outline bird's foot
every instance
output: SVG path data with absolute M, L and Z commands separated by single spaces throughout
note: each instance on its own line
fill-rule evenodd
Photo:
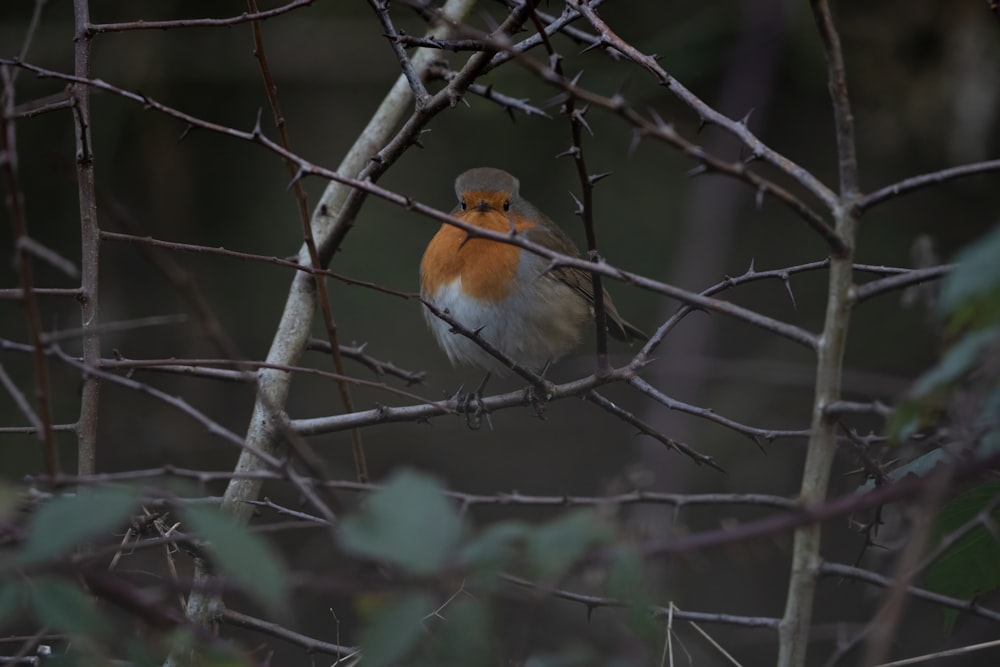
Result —
M 548 361 L 539 373 L 539 381 L 525 388 L 525 399 L 531 405 L 534 417 L 545 420 L 544 412 L 549 396 L 548 381 L 544 378 L 552 362 Z
M 457 398 L 458 409 L 465 414 L 467 425 L 471 430 L 477 430 L 481 428 L 484 418 L 491 431 L 493 427 L 489 411 L 483 402 L 482 395 L 484 389 L 492 374 L 488 372 L 478 386 L 473 392 L 463 394 L 460 388 Z

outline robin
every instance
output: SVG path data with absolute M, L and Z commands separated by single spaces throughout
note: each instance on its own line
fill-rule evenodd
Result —
M 550 261 L 514 245 L 481 238 L 472 238 L 463 230 L 445 223 L 431 240 L 421 261 L 421 293 L 424 299 L 485 340 L 518 364 L 537 372 L 564 355 L 578 343 L 585 323 L 593 316 L 594 295 L 591 274 L 578 268 L 562 267 L 547 271 Z M 451 215 L 482 228 L 507 234 L 512 228 L 526 239 L 563 254 L 579 257 L 579 250 L 565 232 L 519 194 L 519 181 L 508 172 L 493 168 L 476 168 L 463 173 L 454 181 L 458 204 Z M 423 312 L 436 339 L 453 363 L 463 362 L 501 373 L 508 370 L 473 340 L 452 331 L 451 326 L 425 308 Z M 603 296 L 608 333 L 622 341 L 647 340 L 647 335 L 621 318 L 606 291 Z

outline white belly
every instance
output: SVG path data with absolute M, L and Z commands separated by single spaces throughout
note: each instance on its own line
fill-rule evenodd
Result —
M 471 331 L 478 331 L 480 337 L 519 364 L 536 371 L 567 353 L 578 342 L 583 323 L 590 314 L 589 305 L 570 288 L 559 281 L 545 276 L 537 277 L 530 299 L 522 290 L 515 290 L 504 300 L 499 302 L 469 298 L 461 292 L 461 277 L 441 287 L 433 295 L 423 294 L 424 298 Z M 467 363 L 501 373 L 508 369 L 468 337 L 452 331 L 451 326 L 425 308 L 424 315 L 437 341 L 453 363 Z

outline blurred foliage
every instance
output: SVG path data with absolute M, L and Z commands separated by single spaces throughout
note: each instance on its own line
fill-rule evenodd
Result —
M 981 523 L 963 536 L 935 560 L 927 569 L 924 576 L 928 588 L 944 594 L 972 601 L 1000 587 L 1000 538 L 995 527 L 1000 524 L 1000 510 L 996 502 L 1000 495 L 1000 483 L 993 482 L 985 484 L 966 492 L 946 505 L 942 510 L 935 525 L 934 544 L 938 544 L 978 516 L 982 518 Z M 948 609 L 943 612 L 949 629 L 954 625 L 958 616 L 958 610 Z
M 940 465 L 961 458 L 985 458 L 1000 452 L 1000 226 L 965 249 L 956 258 L 956 266 L 943 282 L 937 304 L 937 314 L 942 320 L 950 346 L 938 364 L 919 377 L 907 399 L 898 406 L 889 427 L 897 440 L 905 440 L 921 429 L 931 435 L 942 430 L 943 436 L 932 440 L 942 444 L 890 473 L 895 478 L 910 474 L 927 475 Z M 928 587 L 943 594 L 970 600 L 1000 588 L 1000 537 L 995 530 L 1000 513 L 996 506 L 1000 485 L 989 481 L 957 497 L 943 507 L 935 524 L 935 547 L 969 521 L 983 513 L 982 522 L 954 543 L 931 564 L 924 574 Z M 944 612 L 949 629 L 956 622 L 958 612 L 949 609 Z
M 142 496 L 136 488 L 121 486 L 103 487 L 56 495 L 37 502 L 5 485 L 4 498 L 17 498 L 22 508 L 20 520 L 5 525 L 6 532 L 15 538 L 0 555 L 0 628 L 11 628 L 23 622 L 25 613 L 30 615 L 45 634 L 52 632 L 70 639 L 69 645 L 52 658 L 52 665 L 110 665 L 112 649 L 118 648 L 132 657 L 134 666 L 162 664 L 167 649 L 174 645 L 197 647 L 198 665 L 224 667 L 250 664 L 235 648 L 219 642 L 210 644 L 173 634 L 153 635 L 142 640 L 122 632 L 121 619 L 114 611 L 115 605 L 134 615 L 132 623 L 156 623 L 161 596 L 139 591 L 127 576 L 97 588 L 102 600 L 96 599 L 86 583 L 89 570 L 97 564 L 87 554 L 116 544 L 110 540 L 137 510 Z M 205 540 L 197 544 L 208 550 L 224 581 L 225 577 L 280 618 L 288 613 L 289 584 L 286 568 L 266 541 L 222 515 L 217 508 L 189 505 L 184 508 L 181 532 L 191 528 L 190 541 L 197 533 Z M 134 525 L 118 548 L 125 552 L 140 535 Z
M 404 664 L 425 665 L 467 665 L 490 664 L 495 654 L 496 631 L 493 620 L 501 610 L 493 608 L 501 599 L 497 576 L 502 572 L 522 573 L 536 581 L 557 582 L 570 577 L 581 559 L 613 541 L 612 527 L 592 510 L 577 510 L 538 525 L 502 521 L 473 534 L 447 498 L 440 483 L 420 473 L 404 470 L 392 476 L 383 487 L 369 497 L 360 511 L 344 519 L 337 536 L 343 549 L 396 567 L 400 576 L 410 575 L 459 588 L 442 602 L 423 592 L 403 592 L 385 595 L 369 594 L 360 600 L 365 624 L 360 637 L 364 664 L 384 667 L 412 655 Z M 641 596 L 641 562 L 631 552 L 615 560 L 608 589 L 634 610 L 633 623 L 649 629 L 651 616 Z M 655 646 L 662 640 L 654 635 Z

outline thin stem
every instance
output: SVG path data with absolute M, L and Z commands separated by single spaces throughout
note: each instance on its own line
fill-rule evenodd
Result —
M 345 375 L 343 360 L 340 351 L 337 326 L 333 317 L 326 282 L 320 275 L 314 274 L 314 286 L 330 347 L 330 351 L 335 370 L 341 378 L 337 383 L 338 392 L 345 412 L 349 413 L 355 411 L 349 384 L 342 379 Z M 259 21 L 255 20 L 251 24 L 254 41 L 254 47 L 269 103 L 279 135 L 279 140 L 283 148 L 290 151 L 290 141 L 286 123 L 264 48 L 263 37 Z M 300 178 L 295 178 L 298 169 L 293 161 L 286 159 L 285 163 L 293 182 L 293 190 L 303 231 L 304 243 L 310 258 L 310 266 L 318 267 L 322 265 L 313 235 L 306 194 Z M 367 482 L 369 477 L 360 429 L 353 429 L 351 433 L 356 475 L 359 482 Z M 253 13 L 258 13 L 257 0 L 247 0 L 249 10 Z
M 840 401 L 843 363 L 851 312 L 855 299 L 855 288 L 852 275 L 852 261 L 855 239 L 856 215 L 853 205 L 858 193 L 858 187 L 853 122 L 847 90 L 846 75 L 838 36 L 826 0 L 812 0 L 812 7 L 825 49 L 828 67 L 827 74 L 835 119 L 840 181 L 840 198 L 833 208 L 836 235 L 843 241 L 843 251 L 833 254 L 831 261 L 824 328 L 819 340 L 811 432 L 801 483 L 800 501 L 805 504 L 821 502 L 826 498 L 837 444 L 837 422 L 826 416 L 826 407 Z M 821 525 L 817 522 L 798 528 L 795 533 L 790 577 L 785 609 L 780 628 L 778 667 L 799 667 L 805 663 L 810 631 L 817 578 L 820 566 Z
M 18 156 L 15 127 L 11 114 L 15 95 L 12 73 L 9 67 L 3 67 L 0 73 L 3 88 L 0 94 L 0 151 L 5 157 L 0 163 L 0 169 L 7 191 L 7 202 L 16 253 L 16 261 L 24 307 L 27 333 L 31 346 L 35 380 L 35 398 L 40 429 L 37 433 L 48 474 L 54 479 L 58 477 L 60 469 L 53 428 L 52 399 L 48 365 L 45 355 L 40 311 L 34 287 L 34 260 L 25 243 L 28 237 L 24 197 L 18 173 Z
M 100 232 L 97 216 L 94 164 L 91 135 L 90 100 L 90 86 L 78 84 L 71 87 L 76 115 L 76 160 L 81 236 L 81 292 L 78 297 L 81 307 L 82 347 L 84 364 L 91 367 L 99 366 L 101 353 L 99 330 L 99 284 Z M 100 379 L 94 375 L 84 375 L 82 383 L 78 429 L 78 474 L 95 473 L 100 390 Z M 74 0 L 75 34 L 75 76 L 82 78 L 90 78 L 90 56 L 92 35 L 88 0 Z

